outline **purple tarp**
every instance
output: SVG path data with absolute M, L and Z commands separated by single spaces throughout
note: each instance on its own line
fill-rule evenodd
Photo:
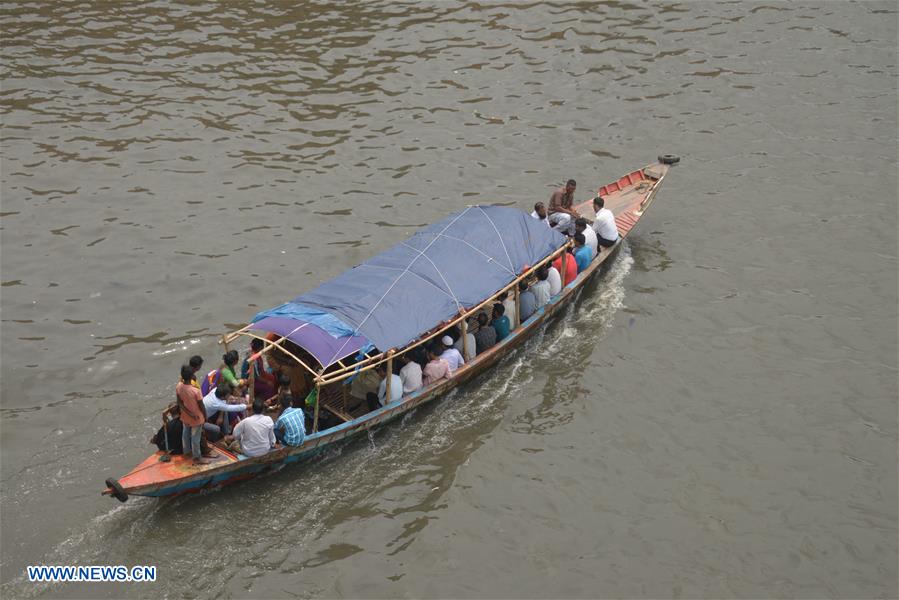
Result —
M 328 367 L 339 359 L 357 352 L 361 348 L 370 344 L 366 338 L 359 336 L 335 338 L 314 324 L 283 317 L 266 317 L 253 324 L 253 329 L 270 332 L 287 338 L 312 354 L 324 367 Z

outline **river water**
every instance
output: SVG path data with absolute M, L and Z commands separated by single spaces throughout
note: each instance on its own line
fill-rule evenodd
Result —
M 522 3 L 262 2 L 8 3 L 2 4 L 2 384 L 0 595 L 7 597 L 842 597 L 897 597 L 897 5 L 893 2 L 592 2 Z M 581 196 L 663 153 L 683 157 L 609 272 L 583 292 L 577 304 L 494 370 L 439 402 L 309 464 L 220 492 L 163 502 L 136 498 L 123 505 L 98 495 L 107 476 L 119 476 L 143 459 L 182 362 L 195 352 L 217 363 L 216 337 L 469 203 L 504 202 L 528 209 L 569 176 L 579 180 Z M 23 576 L 26 564 L 155 564 L 156 584 L 31 584 Z

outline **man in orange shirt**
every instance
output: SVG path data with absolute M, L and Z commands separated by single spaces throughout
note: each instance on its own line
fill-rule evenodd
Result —
M 180 412 L 180 419 L 183 425 L 182 438 L 183 454 L 187 455 L 190 451 L 193 456 L 193 464 L 198 465 L 211 463 L 208 459 L 201 457 L 201 436 L 203 429 L 203 424 L 206 418 L 202 400 L 202 392 L 191 384 L 194 377 L 194 370 L 188 365 L 183 365 L 181 369 L 181 380 L 176 387 L 176 395 Z
M 577 266 L 575 258 L 570 252 L 565 258 L 565 271 L 563 275 L 563 286 L 566 286 L 573 281 L 577 276 Z M 553 263 L 553 265 L 560 274 L 562 273 L 562 256 L 559 256 Z

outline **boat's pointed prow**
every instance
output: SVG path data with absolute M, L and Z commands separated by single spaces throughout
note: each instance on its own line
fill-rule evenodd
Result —
M 191 456 L 172 455 L 159 451 L 151 455 L 129 472 L 118 480 L 111 478 L 106 480 L 107 489 L 102 494 L 114 497 L 122 502 L 126 501 L 130 495 L 160 495 L 161 490 L 176 490 L 183 486 L 186 492 L 213 482 L 215 472 L 240 460 L 238 456 L 220 448 L 214 446 L 209 464 L 194 464 Z

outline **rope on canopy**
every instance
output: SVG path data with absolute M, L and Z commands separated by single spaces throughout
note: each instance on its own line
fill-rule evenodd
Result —
M 397 284 L 401 278 L 405 275 L 425 252 L 438 240 L 440 236 L 438 233 L 427 245 L 406 267 L 391 284 L 369 311 L 365 317 L 356 325 L 352 336 L 358 335 L 360 329 L 369 319 L 378 307 Z M 442 234 L 454 224 L 472 208 L 468 207 L 447 224 L 445 228 L 439 233 Z M 328 362 L 333 363 L 335 358 L 341 353 L 349 342 L 351 335 L 338 350 L 334 354 Z M 458 300 L 454 297 L 459 306 Z M 451 293 L 453 291 L 447 290 Z

